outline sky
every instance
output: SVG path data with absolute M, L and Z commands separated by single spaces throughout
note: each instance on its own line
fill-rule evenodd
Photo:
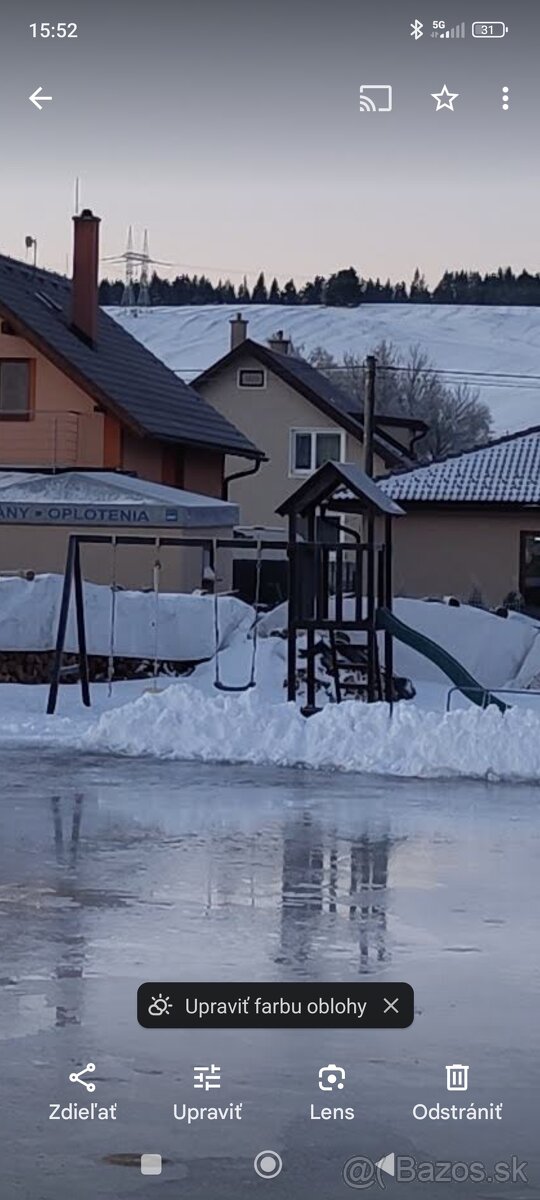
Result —
M 81 177 L 81 202 L 102 216 L 102 258 L 123 253 L 130 223 L 139 244 L 148 227 L 152 256 L 172 265 L 161 273 L 193 272 L 253 279 L 262 268 L 269 277 L 305 279 L 353 264 L 360 274 L 409 280 L 417 265 L 433 283 L 445 268 L 491 270 L 501 265 L 540 270 L 538 223 L 540 167 L 536 146 L 539 100 L 536 66 L 540 41 L 540 5 L 526 0 L 436 3 L 412 0 L 275 0 L 264 5 L 247 0 L 190 0 L 187 4 L 117 0 L 40 5 L 43 21 L 77 23 L 77 38 L 31 36 L 37 7 L 23 0 L 2 15 L 0 50 L 0 119 L 3 153 L 0 251 L 23 258 L 25 235 L 37 237 L 39 264 L 63 271 L 70 266 L 75 177 Z M 392 112 L 359 112 L 359 88 L 366 84 L 392 84 Z M 504 39 L 472 39 L 471 22 L 487 13 L 509 27 Z M 445 40 L 430 37 L 433 20 L 466 24 L 466 38 Z M 445 86 L 458 95 L 452 112 L 431 98 Z M 27 99 L 38 87 L 53 98 L 39 111 Z M 424 37 L 414 40 L 409 27 L 415 19 L 424 22 Z M 502 109 L 502 87 L 510 88 L 510 108 Z M 121 271 L 104 263 L 103 274 Z

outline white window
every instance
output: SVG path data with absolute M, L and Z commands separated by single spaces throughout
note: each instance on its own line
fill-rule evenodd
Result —
M 237 381 L 239 388 L 262 388 L 266 387 L 266 373 L 264 369 L 245 369 L 239 369 Z
M 333 430 L 314 430 L 292 429 L 290 437 L 290 475 L 308 475 L 328 461 L 345 461 L 345 431 Z

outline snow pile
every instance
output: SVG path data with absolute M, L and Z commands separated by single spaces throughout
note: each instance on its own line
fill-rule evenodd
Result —
M 287 645 L 281 637 L 260 637 L 256 649 L 256 689 L 236 694 L 216 692 L 212 597 L 162 595 L 163 629 L 160 657 L 208 657 L 188 679 L 171 685 L 159 679 L 157 694 L 141 690 L 148 685 L 117 684 L 109 698 L 107 688 L 92 684 L 92 710 L 81 707 L 79 688 L 61 687 L 58 717 L 45 716 L 47 688 L 0 687 L 0 741 L 14 744 L 59 746 L 77 751 L 207 762 L 242 763 L 429 778 L 464 777 L 511 781 L 540 779 L 540 709 L 535 696 L 517 697 L 515 706 L 502 715 L 493 705 L 484 711 L 455 695 L 451 713 L 444 712 L 450 682 L 424 659 L 396 642 L 397 671 L 412 678 L 418 691 L 416 701 L 396 704 L 392 716 L 385 704 L 368 705 L 351 701 L 336 706 L 319 692 L 322 711 L 309 719 L 302 717 L 300 704 L 287 704 L 284 687 Z M 540 663 L 540 643 L 535 622 L 514 618 L 503 620 L 477 609 L 405 600 L 396 603 L 397 615 L 442 644 L 494 691 L 515 674 L 518 679 Z M 10 597 L 10 604 L 0 604 L 0 630 L 19 636 L 22 611 L 26 628 L 50 644 L 56 627 L 47 608 L 58 606 L 61 579 L 48 575 L 29 584 L 21 580 L 0 581 L 0 596 Z M 229 686 L 245 685 L 250 678 L 254 646 L 250 633 L 253 610 L 233 598 L 221 598 L 222 647 L 218 663 L 221 679 Z M 119 592 L 118 653 L 153 654 L 153 594 Z M 87 585 L 87 607 L 91 651 L 100 625 L 108 635 L 110 589 Z M 261 621 L 268 635 L 273 624 L 283 625 L 283 610 Z M 35 598 L 24 614 L 25 595 Z
M 408 599 L 397 599 L 393 607 L 397 617 L 437 643 L 450 654 L 483 685 L 489 688 L 503 687 L 513 680 L 538 637 L 534 627 L 528 623 L 510 621 L 478 608 L 465 605 L 459 607 Z M 448 682 L 447 677 L 428 659 L 394 639 L 395 670 L 397 674 L 430 682 Z
M 512 681 L 512 686 L 517 688 L 532 689 L 540 690 L 540 639 L 537 635 L 519 670 Z
M 156 604 L 154 592 L 116 591 L 114 650 L 117 657 L 153 658 L 155 653 L 160 660 L 197 661 L 212 657 L 215 651 L 214 604 L 212 597 L 161 592 Z M 0 578 L 0 651 L 48 651 L 55 647 L 63 579 L 61 575 L 41 575 L 30 581 L 16 577 Z M 85 582 L 85 613 L 88 654 L 108 656 L 111 642 L 112 590 L 107 587 Z M 253 610 L 236 597 L 219 597 L 220 646 L 228 646 L 233 634 L 241 632 L 244 641 L 253 618 Z M 74 604 L 72 597 L 65 647 L 68 653 L 78 650 Z M 156 615 L 159 632 L 156 645 Z
M 393 608 L 395 615 L 405 623 L 440 645 L 462 665 L 482 685 L 489 688 L 503 687 L 515 679 L 524 669 L 524 661 L 532 654 L 536 663 L 536 671 L 540 670 L 540 646 L 537 627 L 529 621 L 503 619 L 481 609 L 465 605 L 455 607 L 439 603 L 410 599 L 396 599 Z M 445 683 L 450 686 L 446 675 L 427 658 L 394 639 L 394 671 L 398 675 L 431 683 Z M 263 617 L 259 624 L 259 634 L 264 637 L 287 626 L 287 605 L 284 604 Z M 353 601 L 345 601 L 344 614 L 354 616 Z M 380 643 L 381 655 L 384 661 L 384 642 L 381 636 Z M 351 634 L 351 640 L 363 640 L 363 636 Z
M 466 777 L 495 780 L 538 780 L 540 776 L 540 715 L 527 710 L 511 710 L 503 716 L 496 709 L 456 711 L 446 715 L 423 711 L 414 705 L 396 705 L 392 717 L 383 703 L 369 706 L 352 702 L 328 706 L 310 719 L 305 719 L 296 705 L 269 703 L 252 694 L 210 697 L 187 684 L 175 684 L 159 695 L 147 694 L 113 712 L 104 713 L 82 737 L 82 749 L 136 756 L 151 755 L 167 759 L 295 767 L 430 778 Z
M 533 378 L 529 385 L 520 377 L 540 375 L 540 309 L 536 307 L 365 304 L 355 309 L 307 306 L 248 305 L 243 314 L 249 321 L 248 335 L 263 344 L 281 327 L 306 356 L 318 347 L 326 348 L 340 362 L 347 351 L 363 358 L 384 340 L 392 343 L 403 357 L 407 357 L 412 346 L 421 346 L 439 370 L 462 372 L 517 374 L 520 380 L 499 380 L 496 389 L 475 379 L 482 400 L 491 408 L 497 433 L 511 432 L 538 423 L 537 384 Z M 126 308 L 107 308 L 110 315 L 188 382 L 229 351 L 230 320 L 238 310 L 238 304 L 183 307 L 162 307 L 140 311 L 136 316 Z

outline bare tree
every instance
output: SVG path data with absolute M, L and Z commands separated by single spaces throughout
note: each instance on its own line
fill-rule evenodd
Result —
M 463 383 L 452 385 L 434 368 L 427 354 L 418 346 L 411 347 L 407 358 L 403 359 L 391 343 L 383 341 L 373 351 L 377 360 L 376 412 L 381 415 L 420 417 L 429 427 L 427 435 L 416 445 L 417 458 L 422 461 L 429 461 L 453 452 L 458 452 L 487 442 L 492 430 L 492 418 L 488 406 L 480 400 L 478 391 Z M 352 401 L 352 408 L 358 407 L 359 416 L 363 408 L 364 386 L 364 361 L 354 354 L 346 354 L 341 365 L 324 348 L 317 348 L 310 356 L 310 362 L 328 376 Z

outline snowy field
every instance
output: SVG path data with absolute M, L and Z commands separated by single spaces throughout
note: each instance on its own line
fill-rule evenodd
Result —
M 243 313 L 249 320 L 248 336 L 263 343 L 280 327 L 306 355 L 321 345 L 340 362 L 347 351 L 363 357 L 384 340 L 391 342 L 404 357 L 412 346 L 421 346 L 439 370 L 480 374 L 480 379 L 470 379 L 491 409 L 497 434 L 540 423 L 540 308 L 430 305 L 367 305 L 352 309 L 337 309 L 321 306 L 289 307 L 251 304 Z M 161 307 L 134 314 L 127 309 L 109 308 L 107 312 L 188 382 L 229 351 L 229 321 L 239 307 L 212 305 L 174 308 Z M 538 377 L 529 382 L 519 378 L 489 380 L 481 377 L 483 373 Z
M 368 706 L 351 700 L 339 706 L 326 702 L 321 712 L 308 720 L 285 700 L 286 642 L 274 634 L 287 616 L 278 609 L 261 620 L 256 662 L 256 688 L 236 695 L 215 691 L 215 658 L 209 632 L 206 640 L 209 656 L 189 677 L 172 682 L 162 676 L 155 691 L 148 681 L 122 683 L 92 685 L 92 709 L 83 709 L 77 685 L 62 685 L 57 716 L 46 717 L 46 687 L 8 684 L 0 686 L 0 744 L 47 746 L 87 752 L 206 762 L 245 763 L 413 777 L 533 781 L 540 780 L 540 692 L 510 697 L 513 707 L 502 716 L 493 706 L 484 712 L 453 692 L 450 712 L 445 712 L 450 683 L 429 660 L 395 642 L 395 672 L 413 679 L 417 699 L 395 705 L 392 716 L 384 704 Z M 538 688 L 540 666 L 540 627 L 533 621 L 512 614 L 507 620 L 468 606 L 457 608 L 411 600 L 396 600 L 396 615 L 446 648 L 484 685 L 494 690 L 510 687 Z M 229 686 L 247 682 L 253 654 L 252 609 L 241 605 L 242 621 L 226 598 L 228 623 L 219 658 L 220 676 Z M 167 604 L 176 605 L 177 638 L 186 640 L 194 621 L 194 603 L 206 607 L 208 632 L 213 601 L 205 597 L 168 597 Z M 145 629 L 147 596 L 133 596 L 124 613 L 124 623 L 130 630 L 132 647 L 135 629 Z M 33 582 L 9 581 L 29 596 L 40 593 L 40 579 Z M 29 613 L 32 606 L 19 597 L 19 613 Z M 51 577 L 45 577 L 47 594 L 54 595 Z M 19 623 L 20 644 L 29 639 Z M 94 598 L 93 612 L 101 612 L 101 603 Z M 11 616 L 11 644 L 16 640 Z M 92 595 L 109 590 L 92 587 Z M 124 637 L 120 620 L 117 639 Z M 171 657 L 179 657 L 172 642 Z

